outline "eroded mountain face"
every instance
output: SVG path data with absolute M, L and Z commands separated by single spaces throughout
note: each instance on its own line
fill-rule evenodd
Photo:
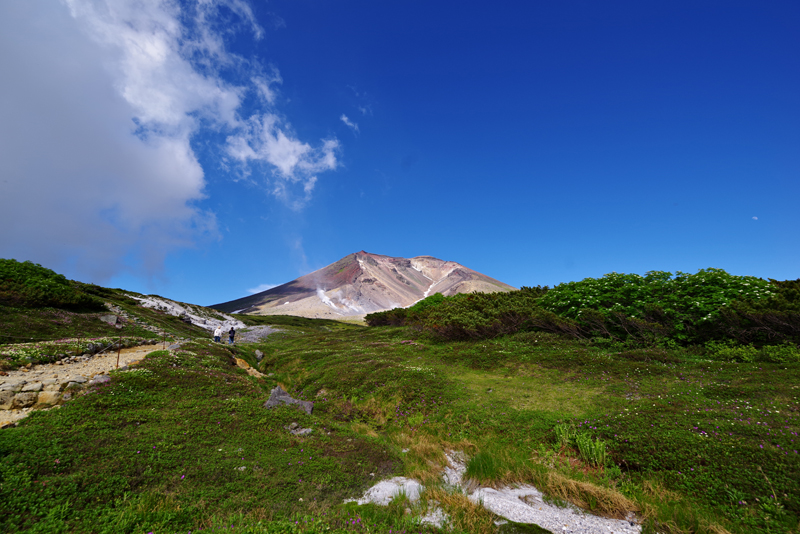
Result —
M 330 317 L 359 315 L 399 307 L 407 307 L 432 294 L 441 293 L 446 296 L 461 293 L 477 291 L 486 292 L 509 291 L 515 288 L 451 261 L 445 261 L 429 256 L 420 256 L 410 259 L 385 256 L 362 251 L 350 255 L 328 266 L 290 282 L 255 295 L 212 306 L 217 309 L 228 312 L 292 315 L 311 317 Z

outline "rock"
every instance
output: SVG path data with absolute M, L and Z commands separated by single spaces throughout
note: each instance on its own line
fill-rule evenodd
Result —
M 259 377 L 263 377 L 264 375 L 255 369 L 251 367 L 249 363 L 244 360 L 239 358 L 235 358 L 236 365 L 241 368 L 246 370 L 250 376 Z
M 60 383 L 54 379 L 49 379 L 42 381 L 43 387 L 43 391 L 61 391 L 65 384 Z
M 26 384 L 21 390 L 23 392 L 37 392 L 42 391 L 43 387 L 42 383 L 33 382 L 33 383 Z
M 319 390 L 316 395 L 317 398 L 324 397 L 327 395 L 328 395 L 328 391 L 324 388 L 323 388 Z
M 105 315 L 100 317 L 100 320 L 108 324 L 112 325 L 116 325 L 118 321 L 118 317 L 115 315 Z
M 41 405 L 52 406 L 58 404 L 61 399 L 61 393 L 58 391 L 43 391 L 39 393 L 37 400 L 37 405 Z
M 255 351 L 256 359 L 260 362 L 263 358 L 264 354 L 259 350 L 258 349 Z
M 170 350 L 176 350 L 180 348 L 182 344 L 178 343 L 174 343 L 176 344 L 169 345 L 168 348 Z
M 111 377 L 107 375 L 95 375 L 89 383 L 89 385 L 95 385 L 107 383 L 111 381 Z
M 7 382 L 0 384 L 0 391 L 9 390 L 15 392 L 20 391 L 27 382 L 28 381 L 22 380 L 21 381 Z
M 77 383 L 82 384 L 87 382 L 86 378 L 82 376 L 77 376 L 75 377 L 69 378 L 68 381 L 72 383 Z
M 303 401 L 292 398 L 282 387 L 278 386 L 272 390 L 269 400 L 263 405 L 266 408 L 271 408 L 283 405 L 294 405 L 303 410 L 310 415 L 313 409 L 313 403 L 309 401 Z
M 12 401 L 11 405 L 11 409 L 19 409 L 28 407 L 33 406 L 36 402 L 38 396 L 38 392 L 20 392 L 15 395 Z
M 12 402 L 16 394 L 16 392 L 12 390 L 0 390 L 0 410 L 7 410 L 11 408 Z

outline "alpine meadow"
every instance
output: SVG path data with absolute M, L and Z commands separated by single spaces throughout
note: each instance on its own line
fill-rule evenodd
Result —
M 243 323 L 234 344 L 213 343 L 208 330 L 186 319 L 204 313 L 206 322 L 227 317 L 216 310 L 168 301 L 191 311 L 181 316 L 144 304 L 145 295 L 71 281 L 35 264 L 2 259 L 3 399 L 7 409 L 27 388 L 11 388 L 14 373 L 32 383 L 37 369 L 76 366 L 76 354 L 98 359 L 101 344 L 112 349 L 155 343 L 138 362 L 106 372 L 106 381 L 71 382 L 51 406 L 40 402 L 24 410 L 26 417 L 5 424 L 0 433 L 0 523 L 7 532 L 166 533 L 216 531 L 248 533 L 397 532 L 543 532 L 551 529 L 505 519 L 469 496 L 477 488 L 536 487 L 546 503 L 604 518 L 627 519 L 644 533 L 797 533 L 800 510 L 800 457 L 798 453 L 800 361 L 800 282 L 733 276 L 718 268 L 686 273 L 616 274 L 549 287 L 527 287 L 509 292 L 432 295 L 412 306 L 368 314 L 366 325 L 282 315 L 227 315 Z M 419 496 L 399 492 L 386 503 L 354 503 L 377 482 L 400 476 L 420 482 Z M 262 405 L 278 385 L 295 399 L 314 402 L 310 415 L 290 404 L 269 410 Z M 451 458 L 464 458 L 464 484 L 456 487 L 445 478 Z M 116 309 L 117 325 L 98 319 Z M 268 335 L 248 340 L 248 334 L 267 327 Z

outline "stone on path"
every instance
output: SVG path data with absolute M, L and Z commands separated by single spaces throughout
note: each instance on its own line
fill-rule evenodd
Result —
M 50 406 L 58 404 L 61 399 L 61 393 L 58 391 L 43 391 L 39 393 L 37 400 L 37 405 L 45 405 Z
M 11 408 L 12 402 L 16 394 L 15 391 L 9 389 L 0 390 L 0 410 L 6 410 Z
M 20 392 L 15 395 L 12 401 L 11 405 L 11 409 L 20 409 L 35 405 L 38 394 L 37 392 Z

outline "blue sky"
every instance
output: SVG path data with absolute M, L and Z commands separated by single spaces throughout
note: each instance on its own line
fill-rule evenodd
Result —
M 394 256 L 429 255 L 458 262 L 514 286 L 549 285 L 615 272 L 685 271 L 716 266 L 735 274 L 785 279 L 800 279 L 800 32 L 800 4 L 793 2 L 393 2 L 283 0 L 196 2 L 69 0 L 40 3 L 6 0 L 0 8 L 0 220 L 0 256 L 35 261 L 73 278 L 203 304 L 222 302 L 293 279 L 359 250 Z

